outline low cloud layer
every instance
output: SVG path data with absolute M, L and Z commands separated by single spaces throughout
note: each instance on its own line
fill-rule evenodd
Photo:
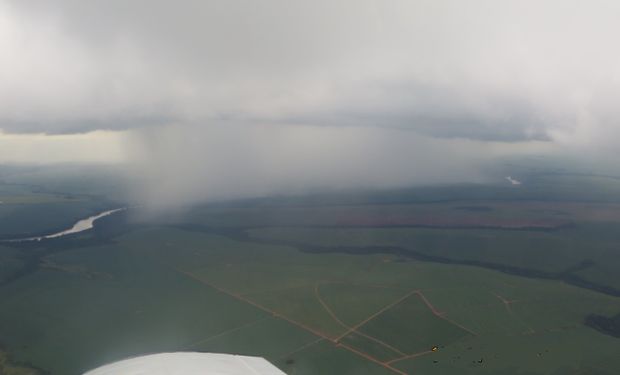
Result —
M 512 143 L 507 145 L 502 143 L 427 137 L 407 130 L 370 127 L 323 127 L 299 125 L 294 126 L 266 124 L 260 125 L 234 124 L 207 126 L 187 124 L 146 130 L 135 135 L 132 161 L 136 161 L 134 175 L 143 177 L 136 198 L 156 210 L 187 205 L 197 201 L 220 200 L 281 194 L 297 194 L 344 189 L 376 189 L 445 183 L 474 182 L 503 182 L 503 176 L 491 181 L 485 168 L 504 157 L 531 153 L 542 154 L 550 152 L 550 145 L 545 142 Z
M 0 1 L 0 129 L 8 133 L 77 133 L 98 130 L 131 130 L 135 152 L 155 177 L 155 170 L 177 170 L 184 164 L 196 170 L 178 175 L 180 180 L 191 180 L 193 174 L 226 181 L 228 168 L 256 174 L 257 191 L 283 188 L 288 182 L 273 186 L 258 182 L 267 175 L 274 180 L 295 161 L 295 169 L 325 169 L 323 180 L 339 185 L 338 177 L 353 183 L 374 184 L 381 180 L 402 183 L 423 179 L 436 166 L 432 179 L 443 180 L 459 174 L 460 162 L 473 166 L 485 159 L 483 151 L 503 143 L 505 152 L 521 152 L 537 141 L 593 154 L 612 147 L 620 119 L 620 51 L 614 47 L 616 35 L 620 35 L 620 3 L 612 0 L 577 1 L 555 0 L 534 1 L 322 0 L 307 2 L 284 0 L 253 1 L 247 0 L 206 1 L 120 0 L 93 2 L 78 0 Z M 355 171 L 365 164 L 376 163 L 374 171 L 395 170 L 390 177 L 361 178 Z M 241 166 L 227 153 L 234 149 L 248 160 Z M 412 172 L 402 160 L 413 160 L 418 171 Z M 292 185 L 311 183 L 301 176 Z M 369 147 L 377 158 L 365 158 Z M 301 158 L 293 152 L 308 147 Z M 469 167 L 464 175 L 471 176 L 475 170 Z M 269 154 L 254 150 L 281 150 Z M 322 146 L 329 150 L 317 158 Z
M 5 134 L 0 131 L 0 165 L 8 164 L 43 165 L 66 163 L 95 164 L 122 164 L 127 161 L 126 154 L 130 149 L 126 135 L 122 133 L 101 131 L 96 131 L 83 134 L 56 135 L 52 136 L 40 134 Z
M 619 98 L 620 53 L 613 45 L 620 26 L 616 21 L 620 7 L 615 1 L 574 2 L 570 1 L 391 1 L 351 0 L 303 2 L 276 0 L 257 3 L 252 1 L 127 1 L 85 2 L 76 0 L 44 1 L 4 1 L 0 3 L 0 83 L 0 127 L 9 132 L 77 132 L 98 129 L 118 129 L 176 122 L 224 120 L 298 123 L 327 126 L 350 125 L 401 127 L 437 137 L 457 137 L 503 141 L 551 138 L 553 132 L 569 131 L 591 118 L 606 122 L 620 118 L 613 103 Z

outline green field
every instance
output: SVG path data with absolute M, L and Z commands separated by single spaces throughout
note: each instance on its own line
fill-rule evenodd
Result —
M 549 231 L 520 231 L 481 229 L 409 228 L 326 228 L 281 227 L 252 229 L 247 232 L 253 238 L 270 241 L 322 246 L 327 251 L 331 248 L 345 247 L 358 248 L 377 246 L 388 246 L 404 249 L 404 256 L 410 250 L 412 256 L 418 255 L 438 258 L 439 260 L 484 265 L 499 268 L 505 266 L 526 271 L 532 271 L 532 275 L 555 277 L 574 275 L 578 276 L 589 282 L 620 290 L 620 278 L 616 275 L 620 270 L 619 252 L 617 246 L 620 242 L 620 223 L 595 223 L 583 222 L 570 227 Z
M 15 361 L 27 362 L 56 374 L 75 374 L 95 366 L 132 355 L 160 351 L 193 350 L 262 355 L 288 372 L 297 374 L 348 373 L 432 373 L 502 371 L 506 374 L 543 373 L 538 354 L 545 353 L 544 369 L 569 369 L 575 373 L 594 365 L 612 375 L 619 365 L 620 341 L 582 325 L 584 315 L 593 312 L 608 314 L 620 311 L 620 299 L 557 282 L 529 279 L 472 267 L 412 261 L 402 262 L 389 255 L 306 254 L 291 247 L 255 244 L 204 233 L 157 227 L 136 230 L 117 239 L 114 244 L 77 248 L 47 256 L 46 262 L 54 268 L 44 267 L 1 288 L 0 321 L 15 323 L 0 327 L 0 337 Z M 440 315 L 436 315 L 420 296 L 424 296 Z M 470 363 L 486 357 L 484 367 Z M 507 308 L 499 297 L 515 301 Z M 434 344 L 441 348 L 436 352 L 428 352 Z
M 33 243 L 1 243 L 0 253 L 0 373 L 72 375 L 109 362 L 136 355 L 166 351 L 221 352 L 263 356 L 289 374 L 500 374 L 513 375 L 617 374 L 620 370 L 620 338 L 585 324 L 589 315 L 612 317 L 619 313 L 620 263 L 620 208 L 615 203 L 494 200 L 473 200 L 469 198 L 437 202 L 380 203 L 376 197 L 367 204 L 332 204 L 329 199 L 305 207 L 308 198 L 258 201 L 202 206 L 157 221 L 131 220 L 136 210 L 102 219 L 92 231 L 70 237 Z M 8 237 L 33 230 L 28 223 L 49 229 L 85 216 L 111 201 L 6 189 L 13 200 L 3 208 L 21 211 L 0 218 L 5 224 L 21 214 L 24 220 L 3 229 Z

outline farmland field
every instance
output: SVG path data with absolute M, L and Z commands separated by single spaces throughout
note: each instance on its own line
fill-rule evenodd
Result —
M 134 355 L 167 351 L 205 351 L 263 356 L 288 374 L 616 374 L 620 368 L 620 340 L 593 316 L 611 318 L 620 312 L 619 245 L 620 208 L 615 203 L 490 200 L 465 199 L 448 202 L 420 202 L 352 204 L 295 205 L 270 201 L 196 207 L 163 220 L 137 220 L 137 208 L 99 220 L 92 231 L 68 237 L 34 243 L 3 242 L 0 246 L 0 323 L 1 364 L 6 374 L 79 374 L 91 368 Z M 74 200 L 57 198 L 55 204 L 72 206 Z M 53 204 L 33 199 L 30 205 Z M 85 200 L 88 207 L 95 208 L 95 200 Z

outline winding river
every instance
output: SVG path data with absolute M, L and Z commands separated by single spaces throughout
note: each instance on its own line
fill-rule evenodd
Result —
M 40 241 L 44 239 L 49 239 L 56 238 L 85 231 L 93 228 L 95 221 L 103 217 L 108 216 L 117 212 L 126 210 L 128 208 L 124 207 L 123 208 L 119 208 L 102 212 L 96 215 L 91 216 L 85 219 L 80 220 L 74 224 L 71 228 L 55 233 L 47 235 L 34 237 L 24 238 L 20 239 L 8 240 L 11 242 L 36 241 Z

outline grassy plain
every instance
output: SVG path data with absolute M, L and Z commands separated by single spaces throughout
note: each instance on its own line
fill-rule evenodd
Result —
M 248 231 L 251 237 L 263 240 L 321 246 L 327 249 L 340 247 L 359 248 L 386 246 L 400 248 L 412 251 L 412 256 L 419 255 L 439 258 L 441 260 L 467 263 L 499 268 L 503 266 L 524 270 L 530 270 L 549 277 L 574 274 L 588 281 L 610 287 L 620 289 L 620 279 L 617 275 L 620 270 L 620 252 L 617 247 L 620 242 L 620 223 L 601 223 L 581 222 L 569 227 L 548 231 L 533 230 L 529 231 L 483 229 L 411 228 L 323 228 L 277 227 L 252 229 Z
M 17 250 L 8 247 L 0 246 L 0 282 L 10 277 L 22 267 L 25 261 L 22 258 L 22 254 Z
M 564 176 L 530 181 L 530 190 L 490 187 L 405 191 L 388 195 L 352 197 L 346 204 L 331 205 L 328 198 L 307 197 L 300 200 L 252 201 L 230 206 L 195 207 L 185 214 L 155 223 L 127 223 L 125 214 L 102 219 L 91 233 L 37 244 L 0 244 L 0 279 L 10 276 L 28 260 L 36 260 L 34 266 L 0 287 L 0 341 L 3 364 L 25 363 L 54 375 L 72 375 L 114 360 L 154 352 L 188 350 L 237 353 L 263 356 L 290 374 L 467 374 L 543 375 L 616 374 L 620 372 L 620 340 L 584 325 L 587 315 L 613 316 L 620 311 L 620 297 L 567 283 L 568 276 L 620 289 L 618 245 L 620 241 L 620 207 L 614 199 L 619 184 L 601 176 L 576 183 Z M 77 200 L 68 196 L 18 201 L 18 192 L 13 190 L 13 202 L 0 205 L 0 222 L 6 236 L 52 228 L 106 204 L 107 200 Z M 531 200 L 547 195 L 557 179 L 565 181 L 556 198 L 574 197 L 584 185 L 602 193 L 605 202 L 568 202 Z M 530 270 L 534 274 L 511 274 L 499 266 Z M 425 262 L 407 254 L 407 250 L 427 257 Z M 488 200 L 491 191 L 497 199 Z
M 0 326 L 0 338 L 17 361 L 28 361 L 55 374 L 74 374 L 109 361 L 143 353 L 182 350 L 212 351 L 262 355 L 291 374 L 332 374 L 447 373 L 457 369 L 466 373 L 489 373 L 500 368 L 503 374 L 544 374 L 569 368 L 571 374 L 593 365 L 610 375 L 618 368 L 619 341 L 582 325 L 584 315 L 591 312 L 610 314 L 620 309 L 620 299 L 557 282 L 523 278 L 480 268 L 413 261 L 402 262 L 392 255 L 307 254 L 290 247 L 243 242 L 215 235 L 160 227 L 133 231 L 107 245 L 79 248 L 49 255 L 46 260 L 60 267 L 43 268 L 0 289 L 0 321 L 13 323 Z M 439 345 L 438 352 L 429 352 L 433 345 Z M 484 358 L 483 364 L 471 363 Z

